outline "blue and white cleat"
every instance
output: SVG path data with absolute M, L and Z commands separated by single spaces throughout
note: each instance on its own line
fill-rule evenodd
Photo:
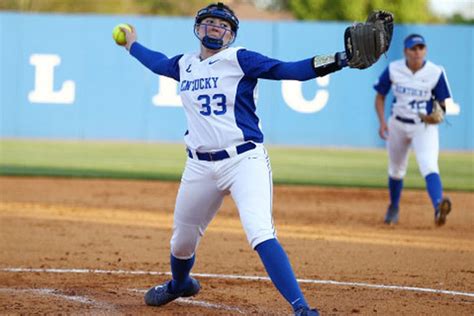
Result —
M 396 224 L 398 223 L 399 215 L 399 208 L 397 207 L 392 207 L 392 205 L 390 204 L 387 210 L 387 212 L 384 221 L 385 224 Z
M 178 293 L 169 293 L 169 286 L 171 281 L 156 286 L 149 289 L 145 295 L 144 298 L 146 305 L 153 306 L 161 306 L 166 304 L 180 297 L 188 297 L 196 295 L 200 290 L 200 286 L 199 282 L 195 279 L 191 277 L 191 286 L 187 289 L 182 292 Z
M 441 226 L 445 224 L 447 215 L 451 212 L 452 206 L 451 202 L 449 198 L 445 197 L 441 201 L 436 208 L 435 213 L 435 223 L 437 226 Z
M 318 310 L 316 309 L 310 309 L 307 307 L 303 307 L 296 310 L 294 315 L 297 316 L 318 316 L 320 315 Z

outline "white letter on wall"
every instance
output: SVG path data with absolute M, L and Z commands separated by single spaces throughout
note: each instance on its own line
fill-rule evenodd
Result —
M 155 106 L 170 107 L 178 107 L 182 106 L 181 99 L 177 93 L 177 82 L 173 79 L 163 76 L 159 76 L 159 89 L 157 94 L 152 98 L 152 102 Z
M 302 90 L 302 82 L 298 81 L 290 80 L 282 80 L 282 95 L 284 100 L 290 108 L 298 112 L 305 113 L 314 113 L 320 111 L 327 104 L 329 97 L 329 92 L 325 89 L 318 89 L 315 96 L 312 100 L 306 100 L 303 95 Z M 316 81 L 320 87 L 327 87 L 329 83 L 329 75 L 325 76 L 316 78 Z
M 460 105 L 454 102 L 455 101 L 451 98 L 449 98 L 445 100 L 446 110 L 446 114 L 449 115 L 460 115 Z
M 70 80 L 65 81 L 59 91 L 53 91 L 54 77 L 54 67 L 60 64 L 61 60 L 58 55 L 48 54 L 34 54 L 30 56 L 30 64 L 35 65 L 35 85 L 34 90 L 29 93 L 28 98 L 31 103 L 47 103 L 68 104 L 72 104 L 75 99 L 75 83 Z

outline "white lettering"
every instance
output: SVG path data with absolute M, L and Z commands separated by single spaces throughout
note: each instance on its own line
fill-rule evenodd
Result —
M 282 95 L 284 100 L 290 108 L 298 112 L 305 113 L 314 113 L 320 111 L 327 104 L 329 97 L 329 92 L 325 89 L 318 89 L 315 96 L 312 100 L 306 100 L 302 93 L 302 81 L 284 80 L 282 83 Z M 178 83 L 173 79 L 163 76 L 159 76 L 159 86 L 158 93 L 152 97 L 152 102 L 155 106 L 164 107 L 181 107 L 182 103 L 178 93 Z M 329 84 L 329 75 L 315 79 L 319 87 L 327 87 Z
M 30 56 L 30 64 L 35 66 L 35 83 L 34 90 L 29 93 L 28 98 L 31 103 L 45 103 L 66 104 L 70 104 L 74 103 L 75 97 L 75 82 L 70 80 L 64 81 L 59 91 L 53 91 L 54 85 L 54 67 L 59 65 L 62 61 L 58 55 L 48 54 L 34 54 Z
M 159 76 L 159 86 L 158 93 L 152 98 L 152 102 L 155 106 L 166 107 L 178 107 L 182 106 L 181 99 L 177 92 L 178 88 L 178 83 L 173 79 L 163 76 Z
M 298 112 L 305 113 L 314 113 L 319 111 L 323 109 L 326 105 L 329 99 L 329 92 L 325 89 L 321 89 L 317 90 L 315 97 L 311 100 L 306 100 L 303 95 L 302 90 L 302 82 L 298 81 L 290 80 L 284 80 L 281 87 L 283 99 L 289 107 Z M 327 87 L 329 84 L 329 75 L 325 76 L 316 78 L 317 84 L 321 87 Z
M 446 110 L 446 114 L 449 115 L 459 115 L 460 113 L 460 106 L 457 102 L 456 104 L 452 98 L 449 98 L 445 100 Z

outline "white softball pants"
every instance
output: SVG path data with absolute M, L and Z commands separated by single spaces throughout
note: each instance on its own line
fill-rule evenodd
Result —
M 192 257 L 207 227 L 216 214 L 221 205 L 226 194 L 230 194 L 236 204 L 243 227 L 250 245 L 254 248 L 263 241 L 277 237 L 273 224 L 272 213 L 272 173 L 268 156 L 264 146 L 258 144 L 256 148 L 236 156 L 219 161 L 202 161 L 194 159 L 188 157 L 177 196 L 174 214 L 173 234 L 170 242 L 172 255 L 180 259 L 188 259 Z
M 424 178 L 431 173 L 439 173 L 438 159 L 439 155 L 439 134 L 437 125 L 433 125 L 421 123 L 415 124 L 410 124 L 399 121 L 392 116 L 389 118 L 388 127 L 388 133 L 387 146 L 389 157 L 389 165 L 388 172 L 391 178 L 402 179 L 406 174 L 408 163 L 408 157 L 410 146 L 412 146 L 416 156 L 420 172 Z

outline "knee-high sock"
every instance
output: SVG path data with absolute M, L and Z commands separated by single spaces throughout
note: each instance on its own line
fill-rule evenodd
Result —
M 175 293 L 182 292 L 188 286 L 191 281 L 189 275 L 194 263 L 195 259 L 195 254 L 192 258 L 183 260 L 175 257 L 172 254 L 170 259 L 171 265 L 172 279 L 169 289 L 171 293 Z
M 393 207 L 398 208 L 403 187 L 403 179 L 395 179 L 391 177 L 389 177 L 389 182 L 390 202 L 392 206 Z
M 443 192 L 441 179 L 438 173 L 431 173 L 425 177 L 426 183 L 426 187 L 434 208 L 438 207 L 437 206 L 441 201 L 443 196 Z
M 292 306 L 294 310 L 295 310 L 303 306 L 307 307 L 308 305 L 297 282 L 288 258 L 284 250 L 276 239 L 271 239 L 263 242 L 256 246 L 255 250 L 257 251 L 260 257 L 271 280 L 282 295 Z

